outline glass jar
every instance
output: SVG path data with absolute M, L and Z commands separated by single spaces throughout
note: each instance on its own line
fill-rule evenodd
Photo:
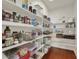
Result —
M 13 44 L 14 42 L 13 37 L 8 37 L 10 38 L 6 38 L 5 45 L 6 46 L 14 45 Z

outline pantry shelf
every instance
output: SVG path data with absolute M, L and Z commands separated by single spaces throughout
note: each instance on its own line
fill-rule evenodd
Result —
M 9 50 L 13 48 L 19 47 L 20 46 L 31 42 L 32 41 L 27 41 L 25 42 L 24 42 L 14 45 L 8 47 L 2 48 L 2 50 L 3 52 Z
M 1 0 L 5 3 L 2 3 L 4 11 L 5 10 L 11 12 L 16 12 L 23 16 L 27 16 L 31 18 L 35 17 L 38 21 L 42 21 L 42 17 L 41 17 L 37 15 L 32 13 L 33 12 L 28 11 L 28 9 L 25 9 L 21 7 L 21 4 L 20 6 L 16 3 L 14 3 L 10 1 L 6 0 Z
M 2 48 L 2 50 L 3 52 L 11 49 L 14 48 L 21 46 L 25 44 L 30 43 L 39 39 L 45 37 L 49 35 L 45 35 L 43 36 L 38 36 L 37 38 L 30 41 L 25 41 L 21 43 L 14 45 L 8 47 Z
M 8 21 L 2 21 L 2 25 L 7 26 L 17 26 L 28 27 L 35 27 L 33 25 L 21 23 Z
M 43 35 L 39 36 L 34 40 L 32 41 L 35 41 L 39 39 L 45 37 L 53 35 L 51 34 L 47 35 Z
M 52 23 L 52 25 L 61 25 L 72 24 L 76 22 L 67 22 L 65 23 Z

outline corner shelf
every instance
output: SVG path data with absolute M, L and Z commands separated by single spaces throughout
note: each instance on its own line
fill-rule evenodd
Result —
M 35 27 L 33 25 L 21 23 L 8 21 L 2 21 L 2 25 L 7 26 L 16 26 L 27 27 Z
M 37 19 L 35 20 L 41 23 L 40 25 L 41 26 L 34 26 L 30 24 L 19 23 L 17 22 L 6 21 L 2 21 L 2 26 L 10 26 L 21 27 L 25 27 L 30 28 L 28 27 L 35 28 L 41 28 L 42 31 L 43 27 L 42 28 L 41 24 L 44 22 L 48 24 L 52 23 L 51 22 L 45 19 L 42 19 L 44 18 L 39 16 L 35 14 L 34 14 L 31 12 L 25 9 L 24 9 L 20 6 L 15 3 L 12 2 L 7 0 L 2 0 L 3 4 L 2 2 L 3 8 L 5 11 L 9 11 L 10 13 L 15 12 L 19 13 L 21 16 L 28 16 L 31 20 L 33 17 Z M 44 35 L 38 36 L 34 39 L 29 41 L 24 41 L 15 45 L 7 46 L 9 47 L 2 48 L 2 52 L 6 52 L 8 50 L 19 47 L 26 44 L 31 43 L 44 37 L 51 36 L 51 34 L 47 35 Z M 45 46 L 45 44 L 41 44 L 41 46 L 37 47 L 37 49 L 33 52 L 37 53 L 39 49 L 40 49 Z M 33 50 L 35 47 L 30 48 Z M 41 53 L 38 55 L 43 55 Z

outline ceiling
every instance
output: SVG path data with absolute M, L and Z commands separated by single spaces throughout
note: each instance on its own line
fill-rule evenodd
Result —
M 50 2 L 49 0 L 42 0 L 43 2 L 46 6 L 48 10 L 52 10 L 56 8 L 62 7 L 73 4 L 76 0 L 54 0 Z

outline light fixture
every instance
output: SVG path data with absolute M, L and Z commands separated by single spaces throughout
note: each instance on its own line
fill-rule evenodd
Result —
M 49 0 L 51 2 L 55 0 Z

